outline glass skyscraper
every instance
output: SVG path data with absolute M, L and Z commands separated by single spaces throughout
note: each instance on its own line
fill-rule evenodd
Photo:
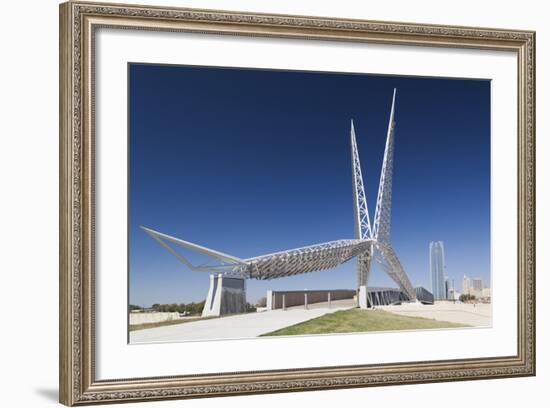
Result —
M 445 284 L 445 267 L 444 246 L 442 241 L 431 241 L 429 247 L 430 274 L 432 291 L 435 300 L 443 300 L 447 299 Z

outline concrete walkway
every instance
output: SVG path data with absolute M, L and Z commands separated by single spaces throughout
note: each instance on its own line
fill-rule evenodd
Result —
M 254 337 L 321 316 L 333 312 L 351 308 L 347 304 L 343 306 L 333 303 L 330 309 L 315 306 L 306 310 L 302 307 L 284 310 L 278 310 L 237 315 L 203 320 L 130 332 L 130 344 L 136 344 L 160 342 L 172 342 L 240 338 Z
M 463 324 L 478 327 L 487 327 L 491 326 L 492 316 L 491 304 L 472 304 L 445 302 L 437 302 L 433 305 L 425 305 L 413 303 L 412 304 L 404 303 L 402 305 L 388 306 L 377 306 L 376 308 L 400 315 L 421 317 Z

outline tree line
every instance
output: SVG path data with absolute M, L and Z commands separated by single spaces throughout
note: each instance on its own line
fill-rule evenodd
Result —
M 464 302 L 471 301 L 475 301 L 476 299 L 477 298 L 473 295 L 467 294 L 461 294 L 459 298 L 459 301 Z
M 156 312 L 174 312 L 183 313 L 191 315 L 201 314 L 204 307 L 205 302 L 204 300 L 200 302 L 193 302 L 186 304 L 180 303 L 182 304 L 171 303 L 173 304 L 162 304 L 156 303 L 151 306 L 151 309 Z M 139 310 L 143 310 L 143 308 L 137 305 L 129 304 L 130 311 Z
M 174 303 L 170 304 L 161 304 L 155 303 L 148 309 L 137 305 L 131 304 L 129 306 L 130 311 L 142 311 L 140 310 L 148 311 L 152 310 L 156 312 L 175 312 L 182 313 L 188 315 L 201 315 L 205 304 L 205 300 L 204 300 L 200 302 L 193 302 L 186 304 L 178 304 Z M 245 310 L 247 313 L 256 311 L 256 306 L 246 302 Z

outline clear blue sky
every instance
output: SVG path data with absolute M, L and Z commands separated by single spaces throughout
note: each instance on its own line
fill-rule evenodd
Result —
M 429 287 L 428 242 L 439 239 L 445 243 L 447 273 L 461 290 L 462 274 L 482 278 L 487 287 L 490 281 L 490 81 L 281 71 L 129 64 L 129 263 L 130 303 L 147 306 L 156 303 L 184 303 L 203 300 L 208 289 L 209 275 L 190 271 L 140 229 L 141 225 L 243 258 L 336 239 L 354 238 L 349 128 L 353 117 L 372 219 L 374 210 L 393 88 L 397 88 L 392 220 L 391 240 L 413 285 Z M 254 302 L 269 289 L 303 289 L 356 288 L 356 267 L 354 259 L 337 269 L 269 281 L 247 280 L 248 300 Z M 383 272 L 374 268 L 369 285 L 392 285 Z M 186 252 L 195 263 L 206 260 Z

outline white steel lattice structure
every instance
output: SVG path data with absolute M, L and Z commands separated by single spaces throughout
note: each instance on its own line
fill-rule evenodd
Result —
M 372 260 L 377 261 L 404 293 L 412 300 L 416 298 L 415 292 L 390 242 L 390 233 L 394 135 L 394 115 L 396 91 L 394 90 L 387 133 L 386 142 L 373 226 L 371 225 L 353 121 L 350 130 L 351 145 L 355 233 L 355 239 L 344 239 L 243 259 L 183 240 L 143 227 L 145 231 L 192 271 L 215 273 L 230 277 L 265 280 L 330 269 L 346 262 L 356 257 L 358 287 L 367 286 Z M 171 244 L 200 253 L 214 259 L 217 263 L 210 264 L 194 265 L 174 249 Z

